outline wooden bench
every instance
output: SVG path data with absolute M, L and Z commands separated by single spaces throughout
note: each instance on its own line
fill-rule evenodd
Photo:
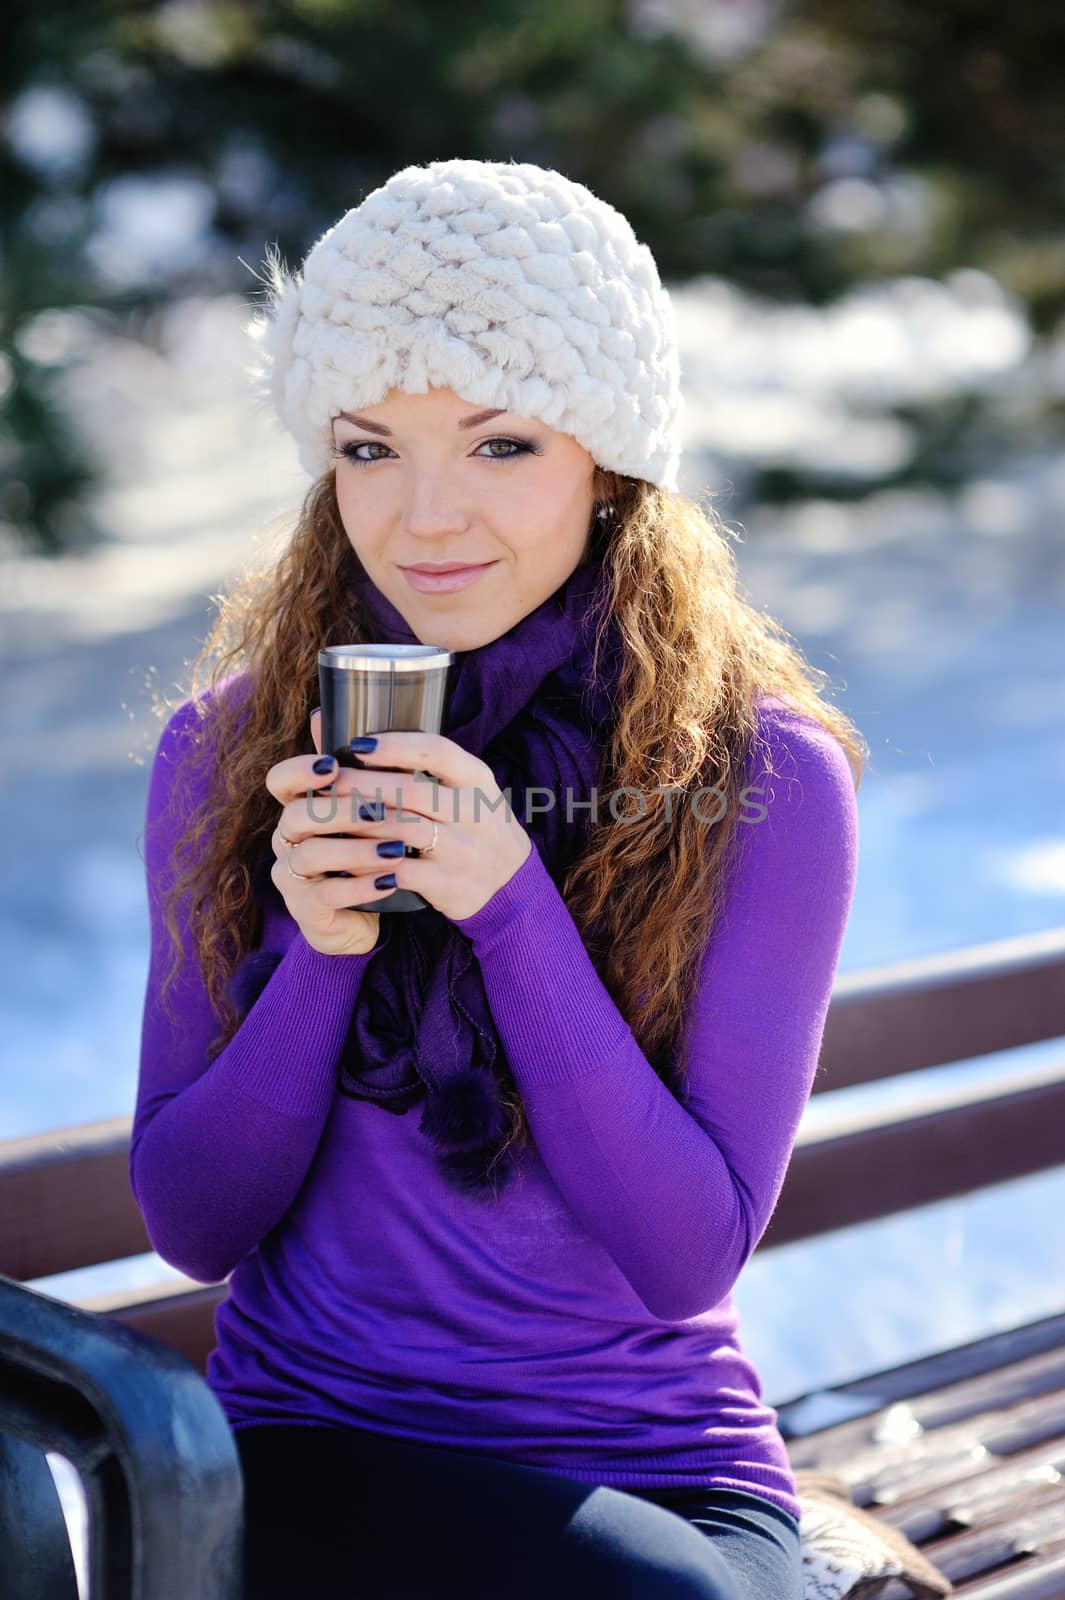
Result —
M 28 1280 L 145 1253 L 152 1249 L 128 1184 L 129 1117 L 62 1129 L 0 1145 L 0 1548 L 7 1560 L 5 1596 L 69 1600 L 76 1594 L 64 1524 L 43 1450 L 56 1451 L 76 1466 L 89 1498 L 92 1600 L 129 1594 L 159 1600 L 239 1600 L 240 1493 L 238 1460 L 225 1420 L 201 1377 L 213 1339 L 213 1310 L 227 1290 L 182 1279 L 68 1303 L 25 1286 Z M 1065 1164 L 1065 1042 L 1051 1063 L 1007 1071 L 977 1092 L 950 1091 L 919 1108 L 905 1092 L 904 1074 L 1065 1035 L 1065 929 L 838 977 L 833 993 L 814 1093 L 890 1078 L 903 1079 L 889 1113 L 868 1114 L 830 1135 L 801 1134 L 761 1251 Z M 1052 1600 L 1065 1592 L 1065 1302 L 1061 1314 L 884 1372 L 796 1397 L 776 1409 L 794 1468 L 830 1470 L 844 1480 L 855 1505 L 905 1532 L 968 1600 Z M 891 1579 L 884 1600 L 899 1600 L 911 1590 Z

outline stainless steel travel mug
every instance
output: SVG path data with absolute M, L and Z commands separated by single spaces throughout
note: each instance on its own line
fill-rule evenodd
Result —
M 350 750 L 350 741 L 354 736 L 392 730 L 421 730 L 438 733 L 442 730 L 449 670 L 454 657 L 449 650 L 430 645 L 360 643 L 325 647 L 319 651 L 322 753 L 335 755 L 339 765 L 374 770 Z M 389 897 L 346 908 L 384 913 L 413 911 L 427 907 L 428 901 L 413 891 L 397 888 Z M 381 858 L 380 875 L 390 871 L 387 859 Z M 396 800 L 382 790 L 381 798 L 393 806 Z M 373 781 L 367 782 L 368 799 L 374 799 Z M 345 797 L 343 804 L 351 805 L 351 797 Z M 353 835 L 335 834 L 331 837 L 349 837 Z

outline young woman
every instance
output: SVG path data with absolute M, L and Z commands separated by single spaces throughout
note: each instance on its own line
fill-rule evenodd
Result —
M 401 170 L 319 239 L 294 277 L 271 258 L 256 385 L 273 399 L 314 480 L 286 549 L 229 593 L 194 670 L 214 656 L 212 677 L 172 711 L 155 753 L 145 826 L 152 942 L 129 1173 L 156 1251 L 198 1281 L 229 1280 L 206 1375 L 235 1432 L 244 1481 L 248 1600 L 287 1596 L 687 1596 L 800 1600 L 799 1504 L 784 1444 L 741 1341 L 731 1291 L 775 1208 L 813 1076 L 856 877 L 856 795 L 867 747 L 778 625 L 743 601 L 723 529 L 675 488 L 681 395 L 671 307 L 650 254 L 618 212 L 558 173 L 527 164 L 451 160 Z M 359 640 L 426 642 L 454 651 L 443 733 L 383 732 L 358 746 L 363 771 L 321 754 L 317 650 Z M 428 906 L 407 915 L 358 910 L 398 886 L 418 891 Z M 439 566 L 466 567 L 460 582 L 418 575 Z

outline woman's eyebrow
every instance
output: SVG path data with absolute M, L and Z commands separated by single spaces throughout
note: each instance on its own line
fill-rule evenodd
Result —
M 384 436 L 392 436 L 393 430 L 381 424 L 372 422 L 356 414 L 340 411 L 337 419 L 343 419 L 374 433 Z M 480 411 L 460 420 L 457 426 L 461 429 L 468 429 L 497 416 L 505 414 L 503 409 Z

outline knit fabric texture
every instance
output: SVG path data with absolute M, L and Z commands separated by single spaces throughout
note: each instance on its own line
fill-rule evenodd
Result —
M 683 406 L 673 308 L 650 251 L 618 210 L 560 172 L 528 163 L 455 159 L 405 167 L 345 214 L 315 242 L 298 271 L 289 273 L 276 250 L 268 251 L 263 282 L 266 303 L 248 323 L 254 352 L 247 369 L 254 403 L 272 409 L 296 442 L 301 465 L 315 478 L 327 472 L 335 460 L 331 421 L 343 410 L 380 403 L 393 389 L 415 394 L 446 387 L 473 404 L 504 409 L 573 436 L 604 468 L 674 491 L 680 454 L 679 427 Z

